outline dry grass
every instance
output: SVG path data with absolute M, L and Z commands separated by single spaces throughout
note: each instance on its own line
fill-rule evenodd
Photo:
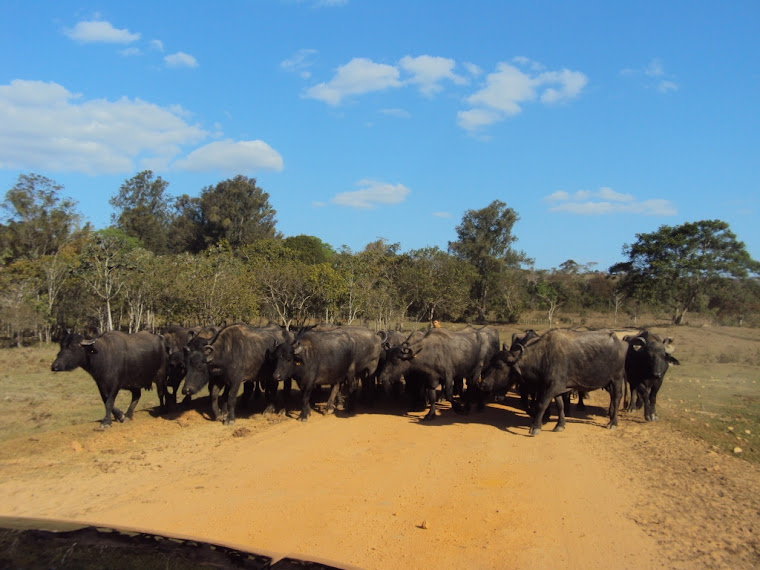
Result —
M 660 334 L 673 337 L 677 344 L 676 356 L 683 364 L 670 367 L 658 400 L 661 421 L 691 437 L 705 440 L 716 449 L 731 454 L 736 446 L 742 449 L 741 458 L 760 464 L 760 329 L 725 327 L 678 327 L 656 326 L 651 329 Z M 55 345 L 0 350 L 0 431 L 2 440 L 33 437 L 74 425 L 91 424 L 94 428 L 103 416 L 104 408 L 92 378 L 81 369 L 72 372 L 52 373 L 49 368 L 59 348 Z M 137 410 L 154 409 L 159 404 L 155 391 L 144 392 Z M 512 325 L 499 327 L 502 341 L 508 342 L 512 334 L 528 327 Z M 131 396 L 122 391 L 117 404 L 125 408 Z M 460 328 L 464 325 L 443 325 L 449 328 Z

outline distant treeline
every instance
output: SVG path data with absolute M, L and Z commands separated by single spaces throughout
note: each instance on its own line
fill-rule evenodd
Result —
M 284 236 L 276 230 L 276 213 L 254 179 L 239 176 L 202 189 L 199 198 L 183 195 L 171 201 L 165 191 L 168 183 L 147 170 L 125 181 L 110 202 L 114 209 L 112 226 L 97 231 L 82 220 L 74 202 L 61 196 L 63 188 L 48 178 L 34 174 L 22 175 L 6 194 L 0 224 L 0 334 L 14 345 L 31 336 L 49 342 L 66 329 L 88 331 L 157 329 L 168 324 L 261 323 L 271 321 L 290 327 L 316 321 L 364 324 L 378 328 L 395 328 L 403 322 L 425 322 L 434 320 L 519 323 L 523 316 L 542 314 L 550 327 L 560 314 L 605 313 L 631 321 L 644 312 L 663 314 L 678 325 L 689 311 L 699 311 L 727 324 L 757 324 L 760 313 L 760 288 L 757 277 L 760 268 L 723 221 L 716 220 L 661 227 L 657 233 L 637 235 L 637 242 L 622 247 L 629 260 L 603 271 L 568 260 L 553 270 L 536 270 L 527 254 L 515 249 L 512 229 L 519 216 L 498 199 L 482 209 L 466 211 L 447 250 L 431 247 L 402 252 L 399 245 L 379 239 L 357 252 L 334 248 L 313 235 Z

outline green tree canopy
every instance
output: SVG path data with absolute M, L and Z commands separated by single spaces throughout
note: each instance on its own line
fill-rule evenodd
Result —
M 456 227 L 458 241 L 449 242 L 449 250 L 458 257 L 472 264 L 478 276 L 474 284 L 473 297 L 479 320 L 484 320 L 489 309 L 490 302 L 499 286 L 502 275 L 508 269 L 517 269 L 522 264 L 531 262 L 523 252 L 515 250 L 513 246 L 517 239 L 512 233 L 514 224 L 519 220 L 519 215 L 502 201 L 494 200 L 491 204 L 479 210 L 468 210 L 464 215 L 461 224 Z
M 112 217 L 114 224 L 128 236 L 138 238 L 146 249 L 158 255 L 167 252 L 167 231 L 170 223 L 169 206 L 170 202 L 166 192 L 169 183 L 160 177 L 154 178 L 153 171 L 145 170 L 124 182 L 116 195 L 108 201 L 116 209 Z
M 728 224 L 719 220 L 706 220 L 674 226 L 662 225 L 657 232 L 636 235 L 636 243 L 624 245 L 623 252 L 629 260 L 610 267 L 610 273 L 623 274 L 621 285 L 628 296 L 643 302 L 657 302 L 671 310 L 673 324 L 681 324 L 686 313 L 696 307 L 704 296 L 718 290 L 727 279 L 744 277 L 760 272 L 760 264 L 750 257 L 743 242 L 738 241 Z
M 276 212 L 269 202 L 269 195 L 256 185 L 255 179 L 239 175 L 234 178 L 220 182 L 215 186 L 210 186 L 203 189 L 199 202 L 202 233 L 206 245 L 213 245 L 225 238 L 234 250 L 259 239 L 279 237 L 275 229 L 276 219 Z
M 76 201 L 61 197 L 63 186 L 46 177 L 35 174 L 21 174 L 14 187 L 7 191 L 5 199 L 1 205 L 7 225 L 3 229 L 3 256 L 9 260 L 25 257 L 35 259 L 40 256 L 52 254 L 79 228 L 80 216 L 76 210 Z

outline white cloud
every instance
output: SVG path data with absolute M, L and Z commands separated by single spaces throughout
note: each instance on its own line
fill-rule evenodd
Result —
M 140 39 L 140 33 L 132 33 L 125 29 L 115 29 L 110 22 L 100 20 L 84 21 L 79 22 L 72 28 L 63 31 L 69 38 L 82 43 L 120 43 L 124 44 L 133 42 Z
M 196 145 L 209 137 L 209 133 L 197 125 L 187 123 L 189 113 L 178 106 L 163 107 L 137 99 L 122 98 L 115 101 L 100 99 L 84 99 L 81 95 L 72 93 L 59 84 L 34 81 L 15 80 L 0 87 L 0 168 L 40 170 L 55 172 L 79 172 L 93 175 L 132 172 L 138 165 L 155 168 L 168 166 L 187 147 Z M 263 141 L 218 141 L 202 147 L 175 162 L 176 167 L 191 170 L 213 169 L 247 172 L 257 168 L 282 171 L 283 161 L 279 154 Z
M 632 195 L 617 192 L 608 187 L 603 187 L 596 191 L 581 190 L 571 194 L 564 191 L 557 191 L 544 198 L 544 201 L 551 203 L 550 211 L 562 212 L 583 215 L 626 214 L 657 215 L 664 216 L 675 215 L 677 211 L 674 205 L 669 200 L 657 199 L 639 201 Z
M 261 140 L 241 141 L 224 140 L 212 142 L 193 151 L 184 158 L 176 161 L 173 166 L 181 170 L 194 171 L 220 170 L 232 173 L 250 173 L 256 170 L 268 170 L 281 171 L 283 167 L 283 160 L 280 154 L 269 145 Z
M 463 65 L 467 72 L 474 77 L 479 77 L 482 73 L 482 69 L 477 65 L 466 61 Z
M 461 127 L 472 132 L 509 117 L 521 113 L 525 104 L 538 100 L 546 104 L 556 103 L 577 97 L 588 82 L 586 75 L 580 72 L 563 69 L 559 71 L 542 71 L 544 66 L 525 58 L 519 57 L 512 60 L 523 68 L 504 62 L 499 63 L 495 71 L 487 75 L 485 86 L 468 97 L 467 102 L 474 108 L 458 113 L 458 122 Z
M 405 119 L 411 118 L 411 113 L 403 109 L 395 108 L 390 108 L 386 109 L 381 109 L 379 112 L 382 114 L 393 117 Z
M 360 190 L 342 193 L 337 195 L 331 199 L 332 203 L 345 206 L 363 209 L 371 209 L 379 205 L 388 205 L 402 203 L 410 192 L 410 190 L 402 184 L 393 184 L 365 179 L 363 179 L 356 184 L 362 188 Z
M 197 60 L 191 55 L 187 54 L 183 52 L 176 52 L 178 53 L 171 54 L 164 57 L 165 64 L 170 67 L 186 67 L 193 68 L 198 66 Z
M 142 53 L 140 49 L 135 47 L 130 47 L 119 51 L 120 54 L 124 56 L 137 56 L 142 55 Z
M 644 82 L 646 88 L 653 88 L 662 93 L 667 93 L 679 90 L 679 86 L 670 75 L 666 73 L 663 62 L 658 58 L 653 58 L 647 65 L 640 69 L 628 68 L 621 70 L 621 75 L 638 79 Z
M 403 70 L 411 74 L 412 78 L 408 80 L 409 83 L 418 85 L 423 95 L 430 97 L 443 89 L 439 82 L 447 79 L 458 85 L 462 85 L 468 83 L 467 79 L 457 74 L 453 71 L 456 66 L 456 62 L 452 59 L 440 57 L 435 57 L 426 55 L 416 57 L 406 56 L 400 60 L 400 65 Z
M 356 95 L 402 86 L 399 77 L 399 70 L 393 66 L 385 64 L 379 64 L 364 58 L 354 58 L 348 63 L 338 68 L 335 75 L 329 82 L 321 83 L 310 88 L 306 92 L 304 96 L 322 101 L 330 105 L 338 105 L 347 96 Z
M 160 52 L 164 51 L 163 41 L 156 39 L 149 41 L 149 46 L 153 49 Z
M 197 125 L 188 124 L 185 119 L 186 112 L 179 107 L 162 107 L 137 99 L 132 100 L 125 97 L 115 101 L 100 99 L 86 100 L 57 84 L 34 81 L 14 80 L 10 84 L 0 85 L 0 124 L 4 125 L 0 132 L 0 168 L 26 168 L 94 174 L 123 172 L 133 170 L 136 163 L 144 159 L 157 159 L 176 156 L 181 145 L 194 144 L 206 137 L 207 133 Z
M 318 52 L 314 49 L 301 49 L 290 58 L 285 60 L 280 63 L 280 67 L 285 71 L 298 73 L 303 78 L 309 78 L 312 73 L 308 70 L 313 64 L 312 59 Z
M 433 214 L 432 214 L 434 217 L 443 218 L 447 219 L 452 218 L 452 214 L 448 212 L 433 212 Z

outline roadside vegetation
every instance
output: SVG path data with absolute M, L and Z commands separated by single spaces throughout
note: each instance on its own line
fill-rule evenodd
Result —
M 519 250 L 513 229 L 519 213 L 498 199 L 479 209 L 468 210 L 455 230 L 457 238 L 444 249 L 432 246 L 403 252 L 401 245 L 380 239 L 357 251 L 325 243 L 315 236 L 283 236 L 276 228 L 276 212 L 255 179 L 238 176 L 201 189 L 198 197 L 167 195 L 168 182 L 146 170 L 123 182 L 112 197 L 112 224 L 108 228 L 92 229 L 57 182 L 36 174 L 22 174 L 0 204 L 0 346 L 18 346 L 58 340 L 69 329 L 92 336 L 110 329 L 155 331 L 166 325 L 216 325 L 241 321 L 253 324 L 276 322 L 289 328 L 309 322 L 360 323 L 374 329 L 394 329 L 413 323 L 422 326 L 437 319 L 456 323 L 527 324 L 539 326 L 591 326 L 601 315 L 606 327 L 639 326 L 652 323 L 760 326 L 760 264 L 749 256 L 744 245 L 721 220 L 695 221 L 632 237 L 631 243 L 621 245 L 623 261 L 609 268 L 579 264 L 570 258 L 555 268 L 536 268 L 528 252 Z

